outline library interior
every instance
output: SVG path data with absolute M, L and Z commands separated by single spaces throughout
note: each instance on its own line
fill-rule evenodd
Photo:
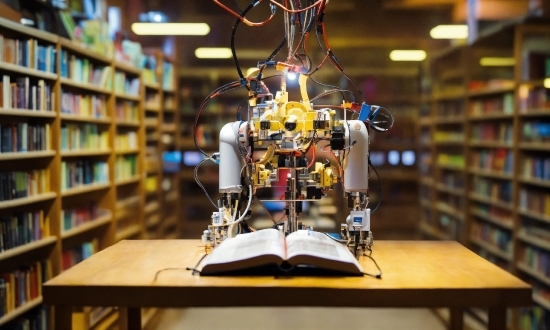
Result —
M 550 0 L 0 0 L 0 329 L 356 329 L 550 329 Z M 275 274 L 258 268 L 240 273 L 200 274 L 200 265 L 218 270 L 243 260 L 256 266 L 276 250 L 262 234 L 271 233 L 285 248 Z M 345 253 L 365 276 L 325 273 Z M 294 259 L 302 261 L 288 269 L 293 248 L 305 251 Z

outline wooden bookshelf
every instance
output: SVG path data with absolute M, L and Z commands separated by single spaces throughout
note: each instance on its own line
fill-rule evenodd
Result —
M 460 227 L 462 243 L 500 266 L 520 276 L 535 286 L 536 305 L 550 315 L 549 303 L 539 292 L 550 292 L 550 275 L 530 266 L 526 258 L 550 258 L 550 204 L 550 181 L 543 171 L 543 162 L 550 162 L 550 149 L 546 139 L 537 135 L 537 125 L 550 125 L 550 94 L 543 87 L 543 79 L 549 75 L 550 45 L 550 23 L 527 19 L 503 26 L 470 45 L 453 47 L 432 58 L 430 66 L 432 89 L 431 107 L 418 125 L 424 161 L 420 179 L 421 193 L 420 200 L 424 218 L 420 230 L 426 236 L 438 239 L 440 216 L 444 212 L 439 203 L 448 203 L 451 194 L 460 195 L 459 190 L 441 189 L 440 184 L 429 184 L 428 178 L 433 175 L 435 182 L 445 182 L 442 173 L 454 172 L 452 183 L 463 188 L 461 207 L 455 211 L 464 215 L 464 226 Z M 443 145 L 432 140 L 435 132 L 462 131 L 467 142 L 462 146 Z M 515 65 L 504 67 L 482 67 L 479 59 L 489 56 L 515 58 Z M 514 311 L 509 328 L 518 328 L 519 319 L 525 321 L 535 316 L 526 310 Z M 438 163 L 440 153 L 452 151 L 456 157 L 446 157 L 450 162 Z M 438 111 L 448 105 L 448 116 L 440 117 Z M 459 110 L 465 118 L 456 118 Z M 451 160 L 461 161 L 460 167 Z

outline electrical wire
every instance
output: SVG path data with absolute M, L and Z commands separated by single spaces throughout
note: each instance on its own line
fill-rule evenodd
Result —
M 382 183 L 379 175 L 376 169 L 372 164 L 369 157 L 368 163 L 369 165 L 374 171 L 376 173 L 379 185 L 379 197 L 377 205 L 371 213 L 372 214 L 377 210 L 381 203 L 382 197 Z
M 194 177 L 196 182 L 203 191 L 215 209 L 218 209 L 218 206 L 213 202 L 204 186 L 203 186 L 198 177 L 198 170 L 201 165 L 208 160 L 211 160 L 211 158 L 204 158 L 202 161 L 197 164 L 194 170 Z

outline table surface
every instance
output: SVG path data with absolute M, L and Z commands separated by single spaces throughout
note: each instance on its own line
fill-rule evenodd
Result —
M 49 305 L 82 306 L 173 307 L 260 306 L 328 306 L 351 307 L 514 307 L 531 305 L 531 286 L 482 258 L 455 241 L 376 241 L 373 247 L 373 255 L 383 272 L 382 279 L 367 277 L 202 277 L 184 269 L 194 266 L 205 252 L 200 240 L 125 240 L 99 252 L 44 284 L 43 291 L 44 303 Z M 369 258 L 361 258 L 360 262 L 366 272 L 377 273 Z

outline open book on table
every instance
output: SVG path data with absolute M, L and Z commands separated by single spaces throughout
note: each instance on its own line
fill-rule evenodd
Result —
M 327 275 L 331 274 L 352 275 L 358 276 L 363 275 L 362 268 L 350 251 L 345 246 L 318 232 L 305 230 L 296 231 L 285 237 L 277 229 L 264 229 L 253 233 L 241 234 L 226 240 L 214 249 L 211 254 L 206 257 L 202 263 L 201 275 L 219 275 L 228 274 L 251 275 L 259 274 L 266 275 L 290 274 L 295 275 L 304 274 L 311 275 L 322 274 Z

